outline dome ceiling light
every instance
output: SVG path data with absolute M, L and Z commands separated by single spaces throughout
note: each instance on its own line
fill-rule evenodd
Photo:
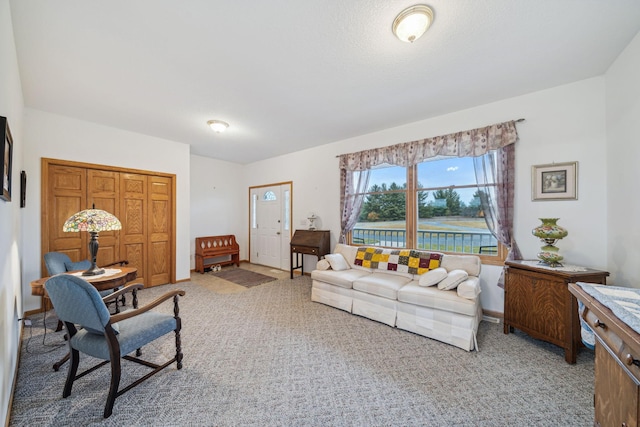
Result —
M 402 11 L 394 20 L 392 28 L 393 32 L 401 41 L 405 42 L 412 43 L 423 35 L 432 23 L 434 16 L 433 11 L 429 6 L 423 5 L 414 5 Z
M 214 132 L 219 133 L 224 132 L 229 126 L 229 124 L 223 121 L 217 120 L 210 120 L 206 122 L 211 128 Z

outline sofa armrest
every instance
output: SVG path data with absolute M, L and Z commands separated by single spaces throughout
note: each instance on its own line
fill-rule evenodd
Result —
M 457 287 L 457 295 L 463 298 L 472 300 L 476 299 L 481 292 L 480 282 L 479 278 L 474 276 L 470 276 L 469 278 L 461 283 Z

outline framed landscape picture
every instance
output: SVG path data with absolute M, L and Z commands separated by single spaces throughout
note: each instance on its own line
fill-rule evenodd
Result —
M 577 176 L 578 162 L 569 162 L 565 163 L 557 163 L 532 166 L 532 200 L 536 201 L 545 200 L 573 200 L 577 199 Z
M 12 169 L 13 139 L 12 139 L 7 119 L 8 118 L 0 116 L 0 133 L 2 137 L 0 156 L 3 170 L 2 179 L 2 193 L 0 194 L 0 198 L 6 201 L 11 201 Z

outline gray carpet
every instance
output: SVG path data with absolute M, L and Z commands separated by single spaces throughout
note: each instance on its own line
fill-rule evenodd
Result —
M 565 363 L 561 349 L 532 339 L 521 333 L 503 335 L 502 326 L 482 321 L 478 338 L 480 352 L 469 352 L 310 301 L 310 278 L 302 277 L 271 282 L 236 294 L 219 294 L 192 282 L 169 286 L 184 288 L 188 293 L 182 300 L 184 368 L 178 372 L 174 365 L 115 400 L 114 415 L 104 421 L 102 416 L 110 373 L 107 366 L 77 381 L 69 398 L 61 399 L 68 364 L 55 373 L 50 365 L 67 351 L 63 341 L 62 333 L 47 332 L 43 345 L 43 317 L 33 317 L 33 327 L 25 329 L 18 378 L 10 420 L 12 426 L 65 426 L 92 425 L 135 426 L 544 426 L 587 426 L 593 423 L 593 352 L 581 350 L 576 366 Z M 144 349 L 145 356 L 158 360 L 175 352 L 172 334 Z M 122 385 L 147 370 L 125 360 Z M 164 292 L 169 285 L 141 291 L 141 304 Z M 56 321 L 49 315 L 46 324 L 54 327 Z M 169 313 L 171 304 L 161 307 Z

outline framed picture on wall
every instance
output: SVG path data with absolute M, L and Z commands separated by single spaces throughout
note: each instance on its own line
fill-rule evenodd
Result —
M 8 118 L 0 116 L 0 133 L 2 137 L 0 157 L 3 170 L 2 177 L 2 193 L 0 194 L 0 198 L 6 201 L 11 201 L 12 173 L 12 163 L 13 143 L 7 119 Z
M 532 166 L 532 200 L 536 201 L 545 200 L 577 200 L 577 176 L 578 162 L 568 162 L 566 163 L 557 163 Z

